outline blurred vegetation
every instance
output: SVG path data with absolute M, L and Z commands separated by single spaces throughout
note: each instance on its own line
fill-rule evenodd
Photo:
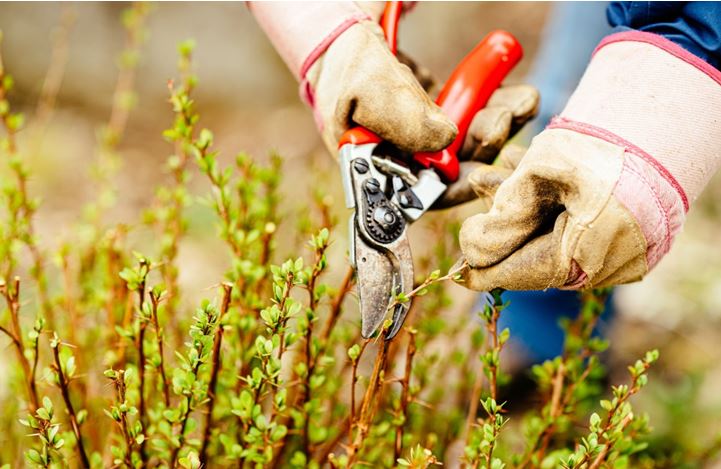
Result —
M 35 115 L 16 112 L 13 78 L 0 62 L 1 175 L 0 214 L 0 336 L 9 353 L 2 369 L 0 467 L 345 467 L 354 466 L 426 468 L 440 463 L 452 467 L 711 467 L 721 446 L 717 423 L 718 401 L 703 396 L 709 379 L 703 365 L 686 374 L 675 353 L 655 364 L 664 374 L 651 374 L 659 352 L 639 353 L 646 341 L 631 347 L 635 324 L 615 335 L 623 352 L 607 361 L 608 342 L 591 337 L 608 291 L 585 292 L 579 318 L 562 325 L 569 332 L 562 356 L 532 369 L 536 389 L 526 406 L 505 399 L 510 376 L 504 373 L 503 348 L 510 334 L 495 327 L 506 305 L 498 291 L 475 319 L 464 311 L 462 288 L 448 283 L 457 254 L 458 211 L 433 215 L 420 228 L 434 234 L 432 247 L 417 254 L 417 268 L 428 273 L 411 295 L 396 300 L 414 302 L 405 328 L 393 341 L 361 339 L 352 271 L 348 269 L 332 194 L 319 188 L 292 206 L 281 191 L 283 175 L 298 189 L 299 183 L 276 154 L 262 160 L 241 152 L 231 160 L 221 157 L 215 135 L 201 124 L 195 94 L 198 84 L 193 65 L 194 41 L 184 41 L 178 48 L 178 78 L 168 84 L 168 110 L 156 119 L 166 119 L 166 165 L 156 177 L 152 200 L 119 222 L 113 215 L 123 192 L 133 188 L 119 180 L 128 120 L 138 108 L 137 76 L 147 38 L 148 5 L 135 3 L 120 16 L 126 35 L 109 117 L 96 134 L 90 202 L 60 239 L 47 239 L 37 221 L 41 202 L 34 196 L 28 155 L 35 154 L 53 113 L 62 76 L 64 34 L 56 35 L 56 50 Z M 184 260 L 182 250 L 201 231 L 204 241 L 222 244 L 225 270 L 205 284 L 192 273 L 214 259 Z M 632 353 L 643 356 L 627 369 L 614 363 Z M 72 28 L 71 17 L 63 17 L 62 28 Z M 196 301 L 198 291 L 211 299 Z

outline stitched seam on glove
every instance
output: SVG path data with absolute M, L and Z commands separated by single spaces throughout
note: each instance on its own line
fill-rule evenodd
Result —
M 682 47 L 659 35 L 651 33 L 639 31 L 628 31 L 613 34 L 606 37 L 602 40 L 593 52 L 592 57 L 601 49 L 607 45 L 619 42 L 643 42 L 657 47 L 692 65 L 707 75 L 721 85 L 721 72 L 711 65 Z
M 302 64 L 300 71 L 300 76 L 299 93 L 302 100 L 311 107 L 317 127 L 322 131 L 323 125 L 322 116 L 316 112 L 314 90 L 307 76 L 309 70 L 320 58 L 335 40 L 352 26 L 362 21 L 371 19 L 366 13 L 359 13 L 353 15 L 345 20 L 332 31 L 311 51 Z
M 653 188 L 649 181 L 639 172 L 624 162 L 624 166 L 623 171 L 627 171 L 636 176 L 637 180 L 646 186 L 658 210 L 662 215 L 663 223 L 665 234 L 660 244 L 656 248 L 656 239 L 649 240 L 649 233 L 643 233 L 646 238 L 647 248 L 646 257 L 650 270 L 670 248 L 672 236 L 671 231 L 670 217 L 668 212 L 661 202 L 658 194 Z M 623 183 L 623 176 L 622 176 L 617 184 Z M 652 249 L 651 245 L 655 246 Z
M 576 262 L 580 271 L 582 274 L 578 280 L 571 285 L 565 284 L 563 289 L 578 289 L 595 287 L 604 284 L 604 282 L 625 267 L 625 264 L 618 267 L 617 271 L 607 272 L 603 272 L 603 266 L 599 269 L 589 274 L 575 259 L 577 247 L 583 245 L 582 237 L 586 233 L 582 231 L 574 249 L 574 254 L 572 262 Z M 599 213 L 599 217 L 604 211 L 609 210 L 608 207 L 612 200 L 622 209 L 620 215 L 625 221 L 625 225 L 634 225 L 640 228 L 635 216 L 621 203 L 613 196 L 609 199 L 609 203 Z M 648 245 L 644 234 L 641 229 L 630 231 L 635 240 L 636 251 L 640 255 L 648 252 Z M 645 268 L 645 274 L 649 271 L 648 261 L 646 261 Z M 600 273 L 605 273 L 602 279 L 598 277 Z M 627 263 L 636 257 L 626 260 Z M 628 279 L 625 283 L 629 281 L 636 281 Z
M 685 213 L 689 208 L 689 203 L 685 191 L 671 173 L 652 156 L 639 147 L 615 134 L 609 131 L 584 122 L 576 121 L 558 116 L 553 118 L 547 128 L 552 129 L 556 128 L 574 131 L 598 138 L 622 147 L 627 152 L 634 154 L 652 166 L 678 193 L 682 200 Z
M 300 77 L 303 82 L 309 69 L 328 48 L 335 40 L 340 35 L 353 25 L 361 21 L 371 19 L 366 13 L 357 13 L 347 18 L 341 23 L 324 38 L 319 43 L 309 54 L 303 62 L 300 71 Z

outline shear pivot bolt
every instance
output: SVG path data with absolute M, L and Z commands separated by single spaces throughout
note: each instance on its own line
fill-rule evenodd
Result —
M 374 210 L 373 216 L 374 220 L 380 225 L 383 230 L 387 232 L 392 230 L 397 220 L 396 215 L 392 211 L 385 207 L 379 207 Z
M 380 184 L 378 180 L 374 178 L 370 179 L 365 182 L 365 188 L 367 192 L 371 194 L 375 194 L 379 192 L 380 190 Z
M 368 162 L 360 158 L 358 158 L 353 161 L 353 167 L 358 173 L 362 174 L 366 173 L 369 169 L 369 167 Z

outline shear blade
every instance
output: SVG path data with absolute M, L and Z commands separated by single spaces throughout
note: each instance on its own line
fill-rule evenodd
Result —
M 412 260 L 408 243 L 405 237 L 397 243 L 393 251 L 381 251 L 371 246 L 361 236 L 355 236 L 355 259 L 356 263 L 361 314 L 361 333 L 364 338 L 370 338 L 380 327 L 386 318 L 390 306 L 395 300 L 395 296 L 401 292 L 407 293 L 412 289 L 413 275 Z M 391 339 L 399 331 L 408 312 L 409 303 L 397 304 L 393 309 L 392 316 L 393 322 L 385 338 Z

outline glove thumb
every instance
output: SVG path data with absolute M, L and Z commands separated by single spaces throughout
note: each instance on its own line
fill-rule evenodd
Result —
M 471 187 L 477 196 L 492 198 L 495 194 L 498 188 L 512 173 L 517 167 L 526 151 L 526 148 L 515 145 L 507 145 L 501 152 L 493 165 L 480 165 L 474 169 L 472 173 L 468 175 L 468 181 Z
M 388 53 L 388 66 L 371 68 L 384 76 L 367 76 L 365 86 L 357 88 L 358 95 L 356 100 L 341 100 L 341 102 L 354 103 L 356 107 L 349 113 L 352 120 L 374 132 L 403 151 L 412 153 L 438 151 L 446 147 L 454 140 L 458 131 L 456 126 L 427 95 L 408 67 L 398 62 Z

